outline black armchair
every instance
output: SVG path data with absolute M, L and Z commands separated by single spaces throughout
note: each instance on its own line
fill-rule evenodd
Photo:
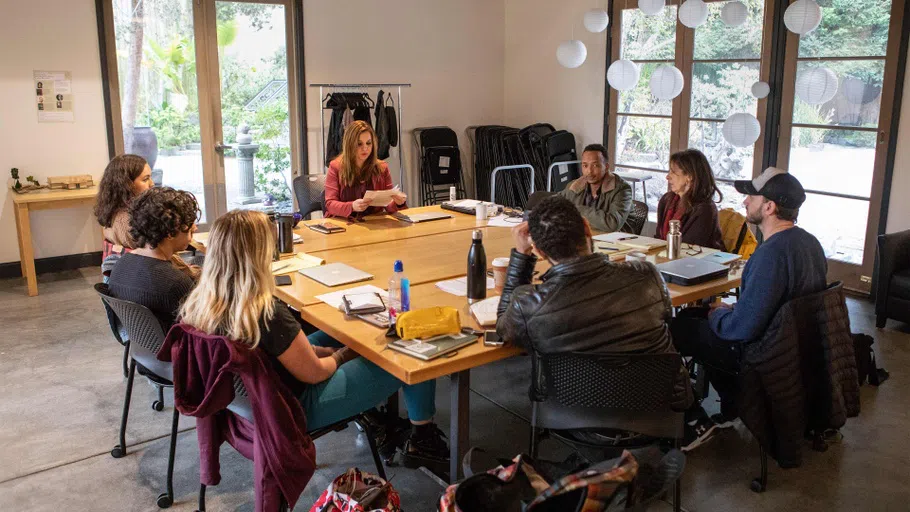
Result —
M 888 318 L 910 323 L 910 230 L 878 236 L 877 255 L 878 275 L 876 287 L 876 302 L 875 306 L 876 320 L 876 327 L 881 328 L 885 327 Z

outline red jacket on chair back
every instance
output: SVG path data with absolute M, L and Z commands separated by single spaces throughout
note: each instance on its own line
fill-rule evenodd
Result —
M 175 405 L 182 414 L 197 417 L 197 435 L 200 453 L 200 482 L 206 485 L 217 485 L 220 481 L 219 447 L 225 440 L 245 457 L 253 460 L 257 512 L 277 510 L 282 495 L 292 509 L 316 469 L 315 445 L 307 433 L 305 415 L 301 405 L 280 380 L 261 350 L 251 349 L 222 337 L 207 334 L 183 323 L 172 326 L 158 355 L 159 360 L 173 362 Z M 225 409 L 234 399 L 234 374 L 240 377 L 248 393 L 253 412 L 254 425 Z

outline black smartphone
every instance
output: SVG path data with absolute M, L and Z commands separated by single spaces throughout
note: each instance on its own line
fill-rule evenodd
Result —
M 485 330 L 484 333 L 484 345 L 487 346 L 499 347 L 505 345 L 498 334 L 495 330 Z
M 282 286 L 291 285 L 292 283 L 291 277 L 288 275 L 278 275 L 280 276 L 275 276 L 275 282 L 276 286 Z

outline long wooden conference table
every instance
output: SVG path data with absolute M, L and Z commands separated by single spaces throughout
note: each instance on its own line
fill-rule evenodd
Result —
M 328 235 L 310 230 L 305 225 L 326 221 L 304 221 L 295 231 L 304 241 L 295 245 L 295 251 L 315 255 L 330 263 L 342 262 L 374 275 L 373 281 L 330 288 L 296 273 L 290 275 L 293 284 L 276 288 L 276 296 L 300 313 L 302 318 L 407 384 L 413 384 L 448 376 L 450 381 L 451 406 L 450 425 L 450 479 L 456 481 L 461 460 L 469 445 L 470 408 L 469 403 L 470 369 L 520 354 L 521 349 L 510 347 L 485 347 L 481 341 L 463 348 L 449 356 L 425 362 L 386 348 L 385 330 L 356 319 L 349 319 L 340 311 L 316 299 L 318 295 L 371 283 L 385 290 L 392 273 L 394 261 L 400 259 L 411 282 L 411 309 L 436 306 L 451 306 L 460 310 L 462 325 L 482 331 L 469 312 L 466 299 L 440 290 L 434 283 L 466 275 L 468 254 L 473 229 L 481 229 L 484 233 L 483 243 L 488 263 L 497 257 L 508 257 L 513 246 L 510 228 L 487 226 L 487 221 L 478 221 L 472 216 L 449 211 L 453 218 L 416 224 L 405 223 L 387 215 L 370 216 L 363 222 L 350 223 L 341 219 L 328 219 L 330 223 L 345 227 L 345 232 Z M 673 305 L 679 306 L 727 291 L 740 286 L 741 272 L 732 270 L 728 277 L 689 287 L 668 285 Z M 411 208 L 409 213 L 443 211 L 438 206 Z M 195 236 L 193 246 L 203 251 L 206 235 Z M 540 261 L 537 268 L 543 273 L 550 265 Z M 652 252 L 648 259 L 658 263 L 661 258 Z

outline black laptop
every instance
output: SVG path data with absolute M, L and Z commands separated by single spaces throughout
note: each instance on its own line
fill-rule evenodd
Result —
M 729 274 L 729 267 L 712 262 L 692 257 L 688 257 L 662 263 L 655 266 L 661 273 L 665 281 L 669 284 L 676 284 L 684 286 L 690 286 L 724 277 Z

